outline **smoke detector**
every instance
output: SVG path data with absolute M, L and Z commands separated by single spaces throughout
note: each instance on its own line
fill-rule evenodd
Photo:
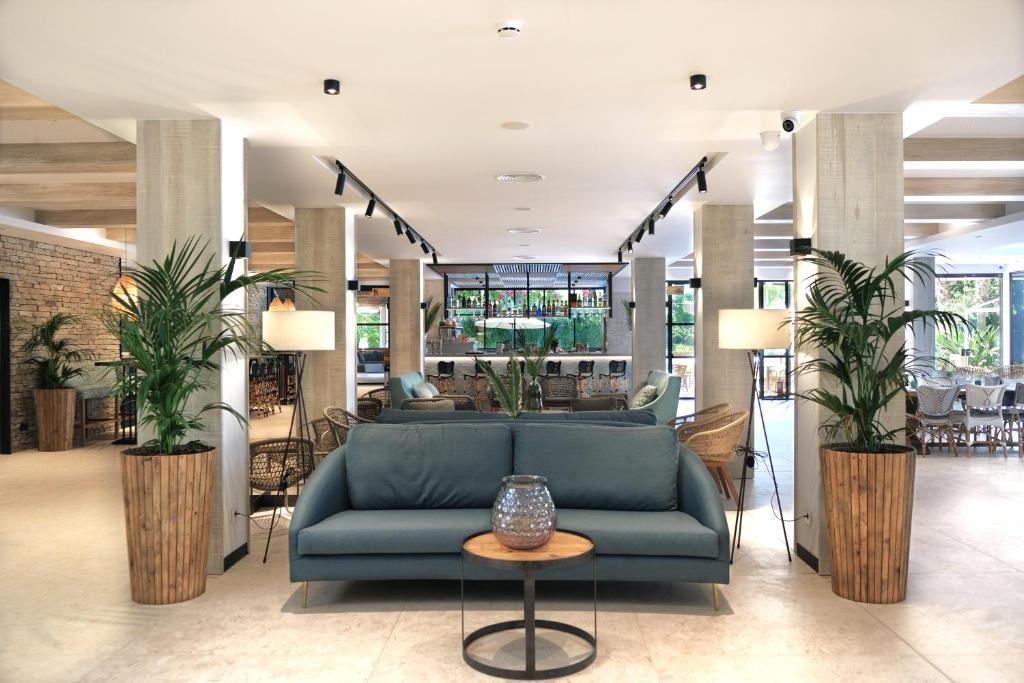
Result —
M 497 33 L 500 38 L 511 39 L 519 37 L 522 31 L 522 27 L 521 22 L 514 20 L 505 20 L 497 24 Z
M 768 130 L 760 132 L 760 135 L 762 147 L 765 151 L 775 151 L 780 145 L 780 132 L 776 130 Z
M 540 182 L 544 179 L 543 175 L 532 172 L 507 172 L 496 175 L 495 178 L 498 182 L 505 183 L 512 183 L 519 184 Z

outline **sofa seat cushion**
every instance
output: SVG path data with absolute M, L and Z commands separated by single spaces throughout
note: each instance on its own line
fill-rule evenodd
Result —
M 482 509 L 390 510 L 349 510 L 334 514 L 318 523 L 301 530 L 298 535 L 298 551 L 300 555 L 377 554 L 460 554 L 463 541 L 470 535 L 490 529 L 490 508 Z
M 545 423 L 517 421 L 514 425 L 515 473 L 545 476 L 556 507 L 607 510 L 665 511 L 677 509 L 679 445 L 674 431 L 666 426 L 610 426 L 569 422 Z
M 507 414 L 502 413 L 480 412 L 468 410 L 436 411 L 414 411 L 386 408 L 381 413 L 376 419 L 377 424 L 394 424 L 419 423 L 440 424 L 448 422 L 495 422 L 506 423 L 512 420 Z
M 599 555 L 683 556 L 692 557 L 717 558 L 719 553 L 719 537 L 713 530 L 704 526 L 691 516 L 681 511 L 660 511 L 656 512 L 577 509 L 557 509 L 558 528 L 578 532 L 591 538 Z
M 512 473 L 512 438 L 509 427 L 501 423 L 444 423 L 440 424 L 361 424 L 352 429 L 347 439 L 345 468 L 349 506 L 356 510 L 385 510 L 455 508 L 483 508 L 491 506 L 501 486 L 501 479 Z

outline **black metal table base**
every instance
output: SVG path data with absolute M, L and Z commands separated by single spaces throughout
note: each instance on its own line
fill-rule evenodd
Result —
M 548 620 L 534 620 L 535 628 L 547 629 L 569 634 L 589 644 L 589 653 L 580 660 L 564 666 L 546 669 L 531 669 L 527 660 L 527 669 L 510 669 L 493 666 L 474 658 L 469 651 L 469 646 L 480 638 L 501 632 L 526 628 L 526 620 L 517 620 L 497 623 L 477 629 L 463 639 L 463 659 L 470 667 L 487 675 L 517 680 L 539 680 L 563 677 L 583 670 L 595 661 L 597 641 L 595 636 L 578 627 L 561 622 Z M 535 645 L 535 634 L 531 633 L 527 636 L 529 644 Z

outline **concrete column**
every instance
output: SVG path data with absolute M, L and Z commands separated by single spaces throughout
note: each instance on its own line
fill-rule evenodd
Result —
M 616 354 L 629 355 L 631 347 L 631 329 L 632 321 L 631 314 L 627 313 L 624 303 L 632 300 L 629 276 L 621 274 L 614 277 L 612 281 L 612 297 L 610 301 L 611 315 L 607 322 L 607 350 L 609 354 Z
M 209 242 L 207 249 L 215 258 L 215 264 L 228 262 L 228 241 L 243 238 L 246 223 L 245 168 L 245 143 L 240 134 L 216 120 L 158 120 L 137 122 L 137 260 L 145 264 L 166 256 L 173 245 L 195 235 Z M 208 571 L 216 574 L 225 571 L 225 558 L 248 545 L 249 519 L 234 515 L 235 511 L 248 514 L 248 428 L 228 414 L 218 411 L 205 414 L 206 430 L 193 436 L 219 448 L 219 462 L 215 474 Z M 193 398 L 194 408 L 210 402 L 223 401 L 243 415 L 248 415 L 247 364 L 245 357 L 235 358 L 228 354 L 220 359 L 221 369 L 210 378 L 211 388 Z M 244 312 L 247 303 L 241 291 L 224 305 Z M 153 436 L 140 432 L 140 443 Z
M 315 208 L 295 210 L 296 270 L 316 271 L 321 279 L 316 284 L 325 291 L 309 296 L 297 294 L 296 308 L 310 310 L 330 310 L 335 312 L 335 351 L 313 351 L 308 355 L 303 384 L 303 388 L 308 414 L 312 420 L 322 416 L 323 408 L 331 405 L 342 406 L 351 412 L 356 413 L 355 300 L 355 293 L 347 289 L 347 280 L 356 278 L 355 220 L 353 212 L 340 208 Z
M 840 251 L 852 258 L 874 266 L 903 251 L 904 214 L 902 114 L 853 114 L 831 113 L 818 115 L 793 136 L 794 235 L 811 239 L 815 248 Z M 820 574 L 830 574 L 826 519 L 823 514 L 818 452 L 821 439 L 818 428 L 827 415 L 815 404 L 797 400 L 795 414 L 795 516 L 809 514 L 811 518 L 795 522 L 795 540 L 799 556 L 816 558 Z M 813 271 L 807 264 L 796 262 L 794 273 L 796 311 L 806 305 L 804 282 Z M 883 417 L 885 425 L 902 426 L 905 410 L 901 396 Z M 805 392 L 819 385 L 817 375 L 798 376 L 795 390 Z M 806 362 L 813 350 L 797 349 L 796 363 Z
M 935 326 L 918 320 L 913 327 L 913 354 L 919 358 L 931 358 L 935 356 Z M 912 293 L 910 302 L 912 310 L 926 310 L 935 308 L 936 300 L 936 285 L 934 277 L 922 282 L 915 278 L 909 283 Z M 935 269 L 935 260 L 933 256 L 920 259 Z M 935 363 L 934 360 L 928 362 L 928 367 L 934 367 Z
M 420 304 L 423 300 L 423 266 L 421 260 L 391 259 L 390 264 L 390 373 L 392 377 L 409 372 L 423 373 L 423 314 Z
M 665 371 L 667 354 L 666 341 L 667 335 L 666 320 L 666 258 L 633 258 L 631 267 L 632 293 L 635 308 L 633 312 L 632 347 L 632 376 L 634 389 L 645 384 L 648 373 L 652 370 Z
M 720 309 L 750 308 L 754 306 L 753 281 L 753 209 L 751 205 L 722 206 L 704 205 L 694 213 L 694 242 L 695 274 L 702 279 L 701 288 L 695 292 L 696 311 L 695 340 L 695 396 L 697 410 L 726 401 L 736 410 L 747 410 L 749 406 L 751 375 L 746 351 L 719 348 L 718 323 Z

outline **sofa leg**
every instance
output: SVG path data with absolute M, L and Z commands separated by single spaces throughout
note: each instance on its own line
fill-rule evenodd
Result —
M 712 583 L 711 586 L 712 589 L 713 603 L 715 611 L 719 611 L 719 588 L 716 583 Z
M 303 582 L 302 595 L 302 607 L 304 610 L 307 606 L 308 590 L 308 581 Z

